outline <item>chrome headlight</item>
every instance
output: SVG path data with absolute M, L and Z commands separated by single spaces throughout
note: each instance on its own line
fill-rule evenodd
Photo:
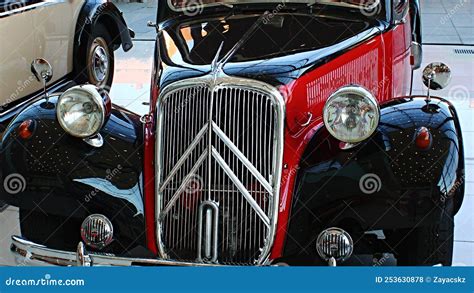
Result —
M 88 138 L 98 134 L 105 122 L 108 114 L 110 111 L 110 99 L 105 91 L 100 92 L 94 85 L 82 85 L 70 88 L 59 97 L 56 111 L 58 120 L 63 129 L 70 135 L 81 138 Z
M 359 86 L 347 86 L 341 88 L 329 97 L 325 105 L 323 113 L 324 123 L 330 134 L 340 141 L 350 143 L 357 143 L 365 140 L 371 136 L 375 131 L 378 125 L 380 117 L 380 110 L 376 99 L 369 91 Z

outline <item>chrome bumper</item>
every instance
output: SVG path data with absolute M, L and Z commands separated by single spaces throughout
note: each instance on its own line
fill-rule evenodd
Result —
M 37 244 L 17 236 L 12 236 L 12 242 L 11 249 L 12 253 L 23 258 L 24 258 L 24 264 L 29 266 L 29 262 L 33 262 L 47 265 L 66 266 L 139 266 L 143 265 L 150 266 L 216 266 L 216 264 L 178 262 L 167 260 L 149 258 L 136 258 L 120 257 L 107 254 L 108 255 L 94 254 L 95 253 L 88 254 L 82 242 L 79 242 L 77 250 L 74 252 L 51 249 L 43 245 Z

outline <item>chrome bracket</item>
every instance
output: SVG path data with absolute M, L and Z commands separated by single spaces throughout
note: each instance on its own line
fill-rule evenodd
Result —
M 77 266 L 91 266 L 91 262 L 92 263 L 89 255 L 88 255 L 84 245 L 83 242 L 79 242 L 77 248 L 76 252 L 76 256 Z
M 103 138 L 100 134 L 96 134 L 98 135 L 92 137 L 83 139 L 83 141 L 87 143 L 88 144 L 93 147 L 98 148 L 102 147 L 104 143 Z

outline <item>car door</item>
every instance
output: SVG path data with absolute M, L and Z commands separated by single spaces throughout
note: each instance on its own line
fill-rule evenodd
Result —
M 8 1 L 0 1 L 0 111 L 6 109 L 17 100 L 37 90 L 38 86 L 34 81 L 34 78 L 30 72 L 31 57 L 35 55 L 33 27 L 33 20 L 30 16 L 42 3 L 25 2 L 15 3 Z
M 41 84 L 36 81 L 30 70 L 30 63 L 36 58 L 44 58 L 50 62 L 54 70 L 52 81 L 53 83 L 72 71 L 72 58 L 74 43 L 74 36 L 77 18 L 84 1 L 80 0 L 50 1 L 27 0 L 23 1 L 0 0 L 0 6 L 4 8 L 0 12 L 0 113 L 24 98 L 42 89 Z
M 74 39 L 78 15 L 84 2 L 83 0 L 68 0 L 60 1 L 56 0 L 54 1 L 45 1 L 50 3 L 32 15 L 34 28 L 34 41 L 36 45 L 36 56 L 48 60 L 54 69 L 54 73 L 52 82 L 56 81 L 73 71 L 73 59 Z

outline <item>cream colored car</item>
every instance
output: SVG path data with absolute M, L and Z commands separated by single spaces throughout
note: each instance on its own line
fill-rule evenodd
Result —
M 105 1 L 92 1 L 76 0 L 54 1 L 24 0 L 22 1 L 0 0 L 0 122 L 18 110 L 23 103 L 34 98 L 41 93 L 42 84 L 37 81 L 30 69 L 32 61 L 37 58 L 42 58 L 48 61 L 55 70 L 48 87 L 59 88 L 73 81 L 80 83 L 89 83 L 108 88 L 112 84 L 114 64 L 114 51 L 122 45 L 124 50 L 128 51 L 132 46 L 131 37 L 134 33 L 128 29 L 120 12 L 113 3 Z

